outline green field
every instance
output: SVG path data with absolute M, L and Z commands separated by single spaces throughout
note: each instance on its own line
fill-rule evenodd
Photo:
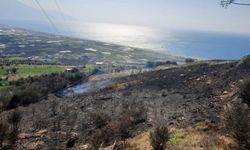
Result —
M 3 80 L 0 80 L 0 91 L 1 91 L 7 88 L 11 88 L 9 84 L 10 81 L 16 80 L 20 78 L 24 78 L 30 76 L 40 75 L 45 74 L 49 74 L 54 73 L 63 72 L 65 67 L 63 66 L 44 65 L 43 65 L 15 65 L 11 66 L 0 68 L 0 78 Z M 10 68 L 16 68 L 17 70 L 15 74 L 8 74 L 6 70 Z M 8 75 L 8 80 L 5 80 L 5 79 Z
M 39 65 L 33 65 L 35 66 L 31 65 L 32 66 L 28 65 L 27 66 L 25 65 L 22 65 L 18 66 L 12 66 L 4 68 L 1 68 L 0 71 L 0 76 L 3 77 L 1 76 L 6 76 L 7 74 L 6 69 L 9 68 L 17 68 L 17 72 L 16 72 L 15 76 L 21 76 L 19 77 L 26 76 L 31 76 L 44 74 L 48 74 L 53 73 L 62 72 L 64 71 L 64 67 L 62 66 L 55 66 Z
M 5 75 L 6 75 L 6 71 L 4 69 L 0 69 L 0 75 L 1 77 Z
M 24 67 L 19 67 L 17 71 L 17 75 L 23 76 L 24 75 L 32 75 L 30 76 L 34 75 L 49 74 L 53 73 L 62 72 L 64 71 L 64 67 L 58 66 L 22 66 Z
M 28 59 L 24 57 L 20 57 L 16 56 L 17 57 L 8 57 L 9 60 L 26 60 Z

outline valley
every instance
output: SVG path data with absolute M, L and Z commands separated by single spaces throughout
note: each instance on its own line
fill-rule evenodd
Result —
M 0 122 L 1 143 L 0 147 L 4 149 L 28 150 L 35 149 L 72 149 L 89 150 L 96 149 L 137 150 L 152 149 L 150 141 L 152 131 L 160 124 L 165 124 L 169 130 L 169 139 L 166 144 L 169 149 L 186 149 L 190 150 L 225 149 L 237 146 L 237 141 L 225 131 L 227 126 L 225 122 L 228 108 L 241 99 L 241 85 L 246 82 L 250 74 L 250 56 L 246 56 L 240 60 L 199 60 L 175 56 L 129 47 L 93 41 L 76 39 L 55 35 L 51 35 L 6 27 L 1 27 L 1 64 L 0 75 L 1 79 L 0 94 Z M 17 121 L 10 122 L 12 116 L 17 117 Z M 36 45 L 35 50 L 32 44 Z

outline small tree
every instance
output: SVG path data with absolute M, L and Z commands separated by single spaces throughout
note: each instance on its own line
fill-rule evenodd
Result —
M 8 122 L 11 126 L 11 131 L 8 135 L 8 139 L 10 144 L 13 144 L 15 141 L 18 135 L 18 131 L 20 126 L 20 122 L 22 118 L 21 112 L 20 112 L 17 110 L 13 111 L 8 117 Z
M 167 142 L 169 139 L 169 133 L 168 129 L 166 125 L 162 124 L 163 125 L 160 125 L 154 129 L 155 130 L 150 133 L 150 139 L 151 145 L 153 148 L 153 150 L 165 150 L 167 146 Z
M 12 128 L 12 132 L 15 133 L 17 133 L 20 126 L 20 122 L 22 118 L 21 112 L 20 112 L 17 110 L 13 111 L 8 117 L 8 123 L 11 124 Z
M 97 112 L 99 113 L 94 113 L 90 114 L 92 121 L 92 122 L 96 129 L 97 128 L 101 128 L 107 125 L 110 120 L 111 120 L 110 116 L 109 116 L 106 114 L 102 112 Z

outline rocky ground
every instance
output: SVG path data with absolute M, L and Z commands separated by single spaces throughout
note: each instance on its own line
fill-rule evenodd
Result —
M 250 59 L 247 57 L 239 61 L 206 61 L 185 65 L 129 76 L 114 79 L 113 83 L 104 89 L 89 93 L 59 98 L 52 95 L 47 100 L 25 107 L 17 108 L 22 112 L 23 118 L 21 122 L 20 133 L 14 149 L 64 149 L 70 140 L 75 141 L 71 149 L 87 149 L 88 145 L 96 138 L 103 139 L 107 141 L 101 141 L 104 147 L 116 143 L 123 143 L 129 138 L 128 143 L 137 144 L 139 139 L 139 145 L 146 139 L 144 135 L 156 124 L 163 121 L 167 123 L 170 128 L 183 129 L 185 129 L 185 134 L 198 132 L 197 128 L 197 124 L 205 124 L 206 127 L 199 130 L 200 135 L 213 136 L 211 133 L 223 134 L 222 126 L 223 113 L 226 107 L 234 97 L 237 97 L 238 86 L 243 79 L 247 78 L 250 74 Z M 96 122 L 93 118 L 96 114 L 101 122 L 100 126 L 96 126 Z M 196 144 L 196 149 L 204 149 L 206 144 L 202 143 Z M 3 112 L 0 117 L 4 118 L 10 112 Z M 137 149 L 144 149 L 137 145 Z M 97 133 L 103 136 L 96 137 Z M 110 136 L 107 139 L 104 135 Z M 133 141 L 133 137 L 138 140 Z M 121 129 L 123 126 L 126 130 Z M 131 147 L 128 149 L 136 149 Z M 105 134 L 100 134 L 104 131 Z

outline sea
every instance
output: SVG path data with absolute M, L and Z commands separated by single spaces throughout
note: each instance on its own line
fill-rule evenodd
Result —
M 181 30 L 159 29 L 152 28 L 139 26 L 125 25 L 116 24 L 98 23 L 74 23 L 69 30 L 71 36 L 87 39 L 123 45 L 151 50 L 158 51 L 174 55 L 197 58 L 206 59 L 219 59 L 234 60 L 239 59 L 246 55 L 250 54 L 250 34 L 217 32 Z

